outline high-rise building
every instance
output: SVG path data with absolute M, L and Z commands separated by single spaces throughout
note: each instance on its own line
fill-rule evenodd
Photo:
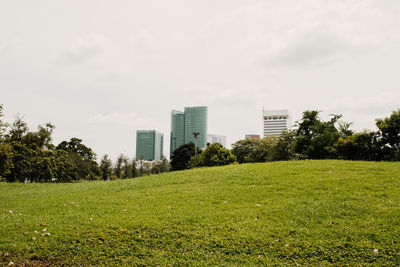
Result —
M 160 160 L 163 155 L 163 134 L 154 130 L 137 130 L 136 135 L 136 159 L 142 159 L 148 161 Z
M 290 125 L 290 116 L 288 110 L 271 110 L 267 111 L 263 110 L 263 130 L 264 136 L 271 135 L 276 136 L 280 136 L 283 131 L 289 129 Z
M 207 137 L 207 143 L 211 144 L 215 143 L 219 143 L 225 147 L 226 147 L 226 136 L 214 134 L 208 134 Z
M 173 151 L 180 147 L 182 145 L 191 142 L 195 143 L 195 145 L 202 149 L 206 147 L 207 143 L 207 120 L 208 122 L 207 107 L 205 106 L 200 106 L 196 107 L 185 107 L 183 112 L 175 110 L 171 111 L 171 130 L 170 151 L 170 155 L 172 155 Z M 194 133 L 198 133 L 197 138 L 194 138 Z
M 197 146 L 201 148 L 206 148 L 207 144 L 207 107 L 203 106 L 197 107 L 185 107 L 184 111 L 185 115 L 185 143 L 193 142 Z M 194 133 L 199 133 L 195 141 Z
M 184 112 L 173 110 L 171 113 L 171 126 L 170 147 L 170 155 L 172 155 L 172 152 L 180 146 L 185 143 L 185 116 Z

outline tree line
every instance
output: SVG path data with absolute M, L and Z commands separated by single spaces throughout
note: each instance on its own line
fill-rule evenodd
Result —
M 118 158 L 114 165 L 106 154 L 98 164 L 96 160 L 96 155 L 91 148 L 83 144 L 81 139 L 73 137 L 68 141 L 63 141 L 56 146 L 52 142 L 52 134 L 55 127 L 52 123 L 46 123 L 44 126 L 40 125 L 37 131 L 30 131 L 25 121 L 20 116 L 10 125 L 2 120 L 3 114 L 3 106 L 0 104 L 0 181 L 15 182 L 69 182 L 87 180 L 113 180 L 130 178 L 169 171 L 169 162 L 165 159 L 152 163 L 146 162 L 141 159 L 131 159 L 121 154 Z
M 51 122 L 38 127 L 37 131 L 30 131 L 23 119 L 19 117 L 10 125 L 2 120 L 4 107 L 0 104 L 0 181 L 15 182 L 69 182 L 87 180 L 111 180 L 132 178 L 140 176 L 207 166 L 220 166 L 235 163 L 244 163 L 274 161 L 314 159 L 333 159 L 379 161 L 400 161 L 400 109 L 392 112 L 391 116 L 381 119 L 376 119 L 377 130 L 357 132 L 351 129 L 351 123 L 343 122 L 340 115 L 331 115 L 330 119 L 325 121 L 320 118 L 320 111 L 313 110 L 303 112 L 302 119 L 297 122 L 293 130 L 284 131 L 281 136 L 267 136 L 261 139 L 248 139 L 240 140 L 232 144 L 232 149 L 228 149 L 217 143 L 209 145 L 202 151 L 192 142 L 182 145 L 173 152 L 169 161 L 165 158 L 159 161 L 149 162 L 134 158 L 130 159 L 122 153 L 117 159 L 114 165 L 108 155 L 104 155 L 98 164 L 95 153 L 78 138 L 72 138 L 68 141 L 63 141 L 56 146 L 52 142 L 52 134 L 55 127 Z

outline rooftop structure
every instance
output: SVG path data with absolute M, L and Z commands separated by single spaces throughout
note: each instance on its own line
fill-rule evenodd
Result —
M 275 136 L 279 136 L 281 135 L 283 131 L 289 129 L 290 117 L 288 110 L 263 110 L 263 132 L 264 136 L 271 135 Z

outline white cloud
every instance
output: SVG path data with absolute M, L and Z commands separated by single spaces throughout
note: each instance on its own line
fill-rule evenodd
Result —
M 103 125 L 109 125 L 121 127 L 126 127 L 133 128 L 133 124 L 137 128 L 146 127 L 153 123 L 155 128 L 157 126 L 157 122 L 154 119 L 144 118 L 140 116 L 134 112 L 129 112 L 125 113 L 121 112 L 114 112 L 106 114 L 96 114 L 85 121 L 90 124 Z
M 1 42 L 0 43 L 0 55 L 3 54 L 5 54 L 12 50 L 13 48 L 22 43 L 22 40 L 19 38 L 15 37 L 8 40 Z
M 328 110 L 338 114 L 344 114 L 344 121 L 353 121 L 356 129 L 361 130 L 365 128 L 367 129 L 374 130 L 375 126 L 375 119 L 390 116 L 391 112 L 398 109 L 399 107 L 400 92 L 386 91 L 388 92 L 382 92 L 376 95 L 361 95 L 358 97 L 344 97 L 333 103 L 326 108 Z
M 103 53 L 108 45 L 108 40 L 104 36 L 97 34 L 92 34 L 85 37 L 81 37 L 74 40 L 68 49 L 57 59 L 55 60 L 55 64 L 64 66 L 67 65 L 72 65 L 81 64 L 87 62 L 91 60 L 97 56 Z
M 392 17 L 382 13 L 375 1 L 355 1 L 351 0 L 341 1 L 306 0 L 304 1 L 291 1 L 289 5 L 287 1 L 251 1 L 238 8 L 232 9 L 216 16 L 206 24 L 203 30 L 211 38 L 218 38 L 219 34 L 225 39 L 225 43 L 231 47 L 238 43 L 242 43 L 241 49 L 245 46 L 253 50 L 250 56 L 254 57 L 256 62 L 262 61 L 268 67 L 280 65 L 289 66 L 318 66 L 336 61 L 345 55 L 366 52 L 381 45 L 393 33 L 384 27 Z

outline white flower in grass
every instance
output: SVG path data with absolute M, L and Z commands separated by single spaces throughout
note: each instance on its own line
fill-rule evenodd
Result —
M 42 232 L 46 232 L 47 230 L 45 227 L 42 231 Z
M 11 210 L 10 211 L 9 209 L 9 213 L 12 214 L 15 212 Z
M 90 217 L 89 220 L 92 221 L 93 221 L 93 218 Z
M 378 254 L 379 252 L 379 250 L 377 249 L 372 250 L 374 251 L 374 254 Z
M 32 237 L 32 241 L 35 241 L 37 239 L 34 237 Z
M 36 234 L 40 233 L 39 232 L 35 230 L 34 233 Z
M 10 261 L 11 262 L 7 265 L 10 266 L 14 265 L 14 262 Z

